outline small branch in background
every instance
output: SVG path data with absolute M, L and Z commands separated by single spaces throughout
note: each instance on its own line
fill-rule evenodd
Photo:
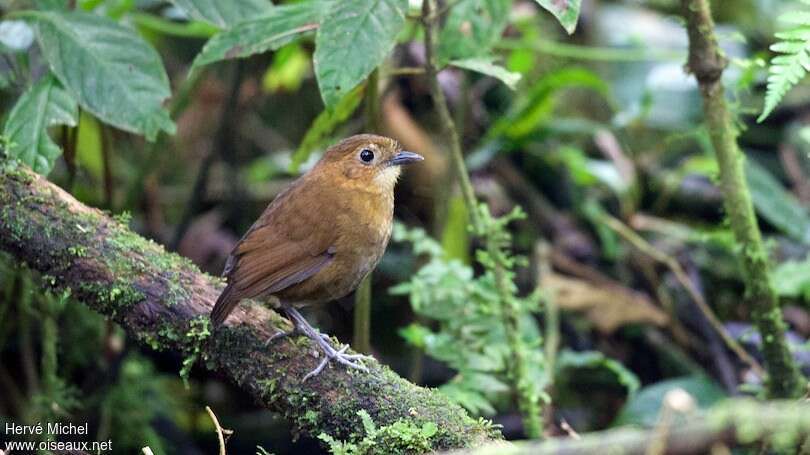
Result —
M 438 78 L 438 66 L 436 53 L 439 22 L 435 0 L 425 0 L 422 4 L 422 21 L 425 33 L 425 71 L 433 101 L 445 136 L 450 142 L 451 162 L 466 205 L 470 223 L 475 234 L 483 239 L 486 253 L 492 262 L 496 288 L 499 296 L 500 312 L 512 358 L 508 365 L 508 372 L 523 419 L 524 432 L 531 438 L 539 438 L 542 434 L 542 424 L 539 397 L 534 381 L 529 375 L 526 354 L 526 348 L 521 338 L 519 324 L 521 314 L 520 305 L 512 292 L 512 284 L 505 268 L 506 258 L 496 230 L 481 211 L 488 208 L 479 207 L 464 160 L 460 138 Z
M 226 455 L 226 450 L 225 446 L 226 442 L 226 437 L 229 438 L 233 434 L 233 430 L 227 429 L 222 428 L 216 416 L 211 407 L 207 406 L 206 405 L 205 409 L 210 417 L 215 427 L 218 439 L 219 447 L 219 455 Z
M 64 124 L 61 128 L 61 138 L 63 154 L 63 158 L 65 162 L 68 174 L 66 186 L 68 189 L 72 189 L 74 184 L 77 170 L 76 163 L 76 139 L 78 136 L 78 126 L 75 128 L 71 128 Z M 80 111 L 79 112 L 79 119 L 80 117 Z
M 106 209 L 115 211 L 114 205 L 114 190 L 111 157 L 111 149 L 113 146 L 112 134 L 110 128 L 102 124 L 98 124 L 101 131 L 101 151 L 103 166 L 103 178 L 104 200 L 105 207 Z
M 669 268 L 675 277 L 688 293 L 697 306 L 730 350 L 736 354 L 743 362 L 749 365 L 756 374 L 764 376 L 765 372 L 761 365 L 733 338 L 705 300 L 676 259 L 661 252 L 630 228 L 616 218 L 605 214 L 601 217 L 603 222 L 638 250 Z
M 399 76 L 422 75 L 425 74 L 425 69 L 421 67 L 401 67 L 399 68 L 394 68 L 386 72 L 386 76 L 390 76 L 394 77 Z
M 33 293 L 31 279 L 28 273 L 22 273 L 19 280 L 18 320 L 18 337 L 20 346 L 19 351 L 20 358 L 27 391 L 29 395 L 33 395 L 39 391 L 40 382 L 35 359 L 35 353 L 31 331 L 32 309 L 32 299 Z
M 162 154 L 166 151 L 167 137 L 166 133 L 160 133 L 156 140 L 147 144 L 145 155 L 125 193 L 126 197 L 123 207 L 127 209 L 133 208 L 137 203 L 143 192 L 144 183 L 152 172 L 156 168 Z M 192 96 L 200 82 L 208 72 L 208 66 L 193 72 L 183 79 L 168 107 L 170 116 L 174 121 L 182 114 L 192 101 Z
M 810 433 L 810 410 L 805 403 L 792 400 L 777 400 L 763 403 L 748 399 L 731 399 L 717 405 L 704 413 L 684 411 L 680 408 L 675 409 L 686 419 L 676 419 L 665 429 L 659 425 L 651 429 L 621 428 L 584 434 L 579 438 L 555 438 L 544 441 L 521 441 L 510 444 L 496 443 L 477 448 L 455 451 L 454 455 L 483 455 L 501 453 L 513 455 L 603 455 L 607 453 L 620 453 L 624 455 L 646 455 L 652 453 L 664 453 L 672 455 L 695 455 L 713 453 L 712 448 L 725 446 L 736 447 L 751 447 L 762 442 L 769 442 L 775 445 L 778 453 L 795 453 L 804 440 Z M 679 405 L 678 400 L 670 398 L 670 404 Z
M 371 325 L 372 283 L 372 271 L 361 282 L 355 293 L 353 340 L 352 346 L 357 351 L 366 354 L 371 353 L 371 343 L 370 339 Z M 366 130 L 370 133 L 379 133 L 381 128 L 379 86 L 379 69 L 375 69 L 368 78 L 365 95 L 365 112 Z
M 227 96 L 227 100 L 222 109 L 219 121 L 219 126 L 214 137 L 212 147 L 208 152 L 201 163 L 191 193 L 190 198 L 186 205 L 182 216 L 169 245 L 170 250 L 176 251 L 195 214 L 200 210 L 206 195 L 209 175 L 211 167 L 219 156 L 224 156 L 226 150 L 230 149 L 229 145 L 233 137 L 232 127 L 239 98 L 239 90 L 242 81 L 243 63 L 240 59 L 235 63 L 230 86 Z
M 369 354 L 371 350 L 370 334 L 371 328 L 372 278 L 372 273 L 369 273 L 361 282 L 355 293 L 354 320 L 353 340 L 352 347 L 360 353 Z
M 782 165 L 793 187 L 795 194 L 802 203 L 806 205 L 810 205 L 810 182 L 801 165 L 798 153 L 794 147 L 788 144 L 784 144 L 779 147 L 779 154 Z
M 721 78 L 727 62 L 718 45 L 714 24 L 708 0 L 681 0 L 682 13 L 686 22 L 689 42 L 688 69 L 697 79 L 703 101 L 704 120 L 718 161 L 720 173 L 720 186 L 724 196 L 724 204 L 730 227 L 740 248 L 739 257 L 742 267 L 744 280 L 755 323 L 760 333 L 768 376 L 767 386 L 769 397 L 776 398 L 798 397 L 804 392 L 803 385 L 807 382 L 800 373 L 785 340 L 786 326 L 771 279 L 769 257 L 762 240 L 744 171 L 743 161 L 744 157 L 737 143 L 737 132 L 727 105 Z

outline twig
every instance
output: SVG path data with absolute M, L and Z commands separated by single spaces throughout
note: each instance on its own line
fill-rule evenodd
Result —
M 425 74 L 425 69 L 420 67 L 402 67 L 398 68 L 394 68 L 386 71 L 386 76 L 400 76 L 417 75 L 421 75 Z
M 664 446 L 668 455 L 694 455 L 710 453 L 712 448 L 720 444 L 746 447 L 761 441 L 777 441 L 786 453 L 792 453 L 791 446 L 797 448 L 810 432 L 810 410 L 806 404 L 791 400 L 782 400 L 763 403 L 748 399 L 730 399 L 703 413 L 690 413 L 688 419 L 674 423 L 668 428 L 662 445 L 660 427 L 651 429 L 621 428 L 585 434 L 580 439 L 568 438 L 554 438 L 543 441 L 519 441 L 505 447 L 503 443 L 489 445 L 478 448 L 451 452 L 456 455 L 484 455 L 502 453 L 513 455 L 603 455 L 607 453 L 620 453 L 624 455 L 640 455 L 648 453 L 651 448 Z
M 788 144 L 784 144 L 779 147 L 779 154 L 782 166 L 786 174 L 794 188 L 796 195 L 805 205 L 810 204 L 810 183 L 803 170 L 795 147 Z
M 501 306 L 501 315 L 512 359 L 508 364 L 510 378 L 513 384 L 517 397 L 518 406 L 523 416 L 524 430 L 529 437 L 538 438 L 542 433 L 541 413 L 538 394 L 536 393 L 534 380 L 530 377 L 523 342 L 520 336 L 518 303 L 512 294 L 509 278 L 504 267 L 503 252 L 490 232 L 479 210 L 487 210 L 478 204 L 464 161 L 460 138 L 438 79 L 438 67 L 436 54 L 439 23 L 435 0 L 424 0 L 422 4 L 422 21 L 425 33 L 425 68 L 431 95 L 445 135 L 450 141 L 451 160 L 467 209 L 473 231 L 484 240 L 486 251 L 494 262 L 495 283 Z
M 214 138 L 212 146 L 204 158 L 201 164 L 191 192 L 190 198 L 185 207 L 183 214 L 170 243 L 170 250 L 177 250 L 184 235 L 191 223 L 193 217 L 200 208 L 205 198 L 210 170 L 216 160 L 217 156 L 224 156 L 232 136 L 232 126 L 235 121 L 234 117 L 239 97 L 239 90 L 242 81 L 243 63 L 241 60 L 236 62 L 229 90 L 225 104 L 222 109 L 219 119 L 219 125 Z
M 370 331 L 371 333 L 372 271 L 361 282 L 355 293 L 353 340 L 353 347 L 359 352 L 366 354 L 371 353 Z M 379 69 L 375 69 L 369 77 L 365 94 L 365 119 L 367 132 L 376 133 L 380 132 L 380 126 Z
M 227 429 L 222 428 L 215 414 L 212 409 L 208 405 L 205 408 L 215 426 L 219 444 L 219 455 L 226 455 L 226 451 L 225 446 L 226 441 L 225 436 L 229 437 L 233 434 L 233 430 Z
M 730 226 L 740 250 L 739 257 L 755 323 L 762 339 L 762 350 L 768 372 L 767 388 L 769 397 L 798 397 L 804 392 L 802 384 L 806 382 L 799 371 L 785 339 L 786 326 L 771 279 L 769 257 L 762 240 L 744 171 L 743 156 L 737 143 L 737 131 L 726 102 L 725 92 L 721 79 L 727 61 L 720 50 L 715 33 L 715 28 L 708 0 L 681 0 L 682 13 L 686 22 L 689 42 L 688 69 L 698 81 L 703 101 L 703 108 L 706 126 L 718 161 L 720 173 L 720 186 L 724 196 L 724 203 Z
M 657 249 L 619 220 L 605 213 L 601 219 L 612 229 L 641 252 L 669 268 L 709 322 L 725 343 L 741 360 L 747 364 L 760 376 L 764 376 L 765 372 L 762 367 L 728 332 L 705 300 L 703 296 L 696 288 L 683 269 L 678 261 Z
M 157 166 L 166 147 L 166 133 L 160 133 L 154 142 L 148 143 L 146 152 L 134 178 L 128 186 L 123 207 L 128 209 L 134 207 L 141 196 L 145 180 Z M 209 66 L 191 72 L 183 81 L 177 90 L 168 107 L 171 119 L 177 119 L 191 103 L 192 95 L 200 82 L 207 73 Z

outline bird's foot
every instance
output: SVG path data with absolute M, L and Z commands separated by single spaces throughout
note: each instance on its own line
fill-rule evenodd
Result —
M 361 354 L 344 354 L 349 346 L 345 345 L 336 350 L 330 343 L 330 338 L 327 334 L 322 334 L 312 327 L 306 320 L 294 307 L 287 305 L 284 309 L 292 319 L 297 330 L 299 330 L 306 336 L 316 343 L 324 355 L 324 357 L 315 369 L 309 372 L 303 379 L 303 382 L 321 373 L 328 363 L 333 360 L 347 367 L 360 370 L 366 372 L 370 371 L 362 362 L 365 360 L 371 360 L 373 357 Z
M 324 357 L 316 368 L 309 372 L 303 379 L 303 383 L 310 378 L 319 375 L 330 361 L 335 361 L 344 366 L 366 372 L 370 370 L 363 364 L 363 360 L 371 360 L 373 357 L 361 354 L 344 354 L 349 347 L 348 345 L 344 345 L 336 350 L 328 342 L 329 338 L 321 336 L 321 341 L 317 342 L 324 354 Z
M 296 327 L 292 329 L 287 331 L 280 331 L 267 338 L 265 342 L 265 347 L 267 347 L 276 341 L 290 337 L 297 336 L 308 336 L 306 332 Z M 329 336 L 325 334 L 322 334 L 318 333 L 323 339 L 328 340 Z

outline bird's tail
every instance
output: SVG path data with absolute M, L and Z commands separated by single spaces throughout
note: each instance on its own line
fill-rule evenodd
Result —
M 222 324 L 227 318 L 239 301 L 239 298 L 232 283 L 229 283 L 218 298 L 216 303 L 214 306 L 210 316 L 213 326 L 216 327 Z

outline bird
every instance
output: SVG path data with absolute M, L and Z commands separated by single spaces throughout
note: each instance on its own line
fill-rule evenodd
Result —
M 293 323 L 293 330 L 272 335 L 267 344 L 279 337 L 300 334 L 312 339 L 325 355 L 319 365 L 304 377 L 303 381 L 317 375 L 333 360 L 349 368 L 368 371 L 363 362 L 369 356 L 345 353 L 348 346 L 334 348 L 325 334 L 321 334 L 307 322 L 297 309 L 333 301 L 350 293 L 378 264 L 391 237 L 394 203 L 394 188 L 401 172 L 401 166 L 423 160 L 422 155 L 402 149 L 398 141 L 384 136 L 369 134 L 359 134 L 347 138 L 327 149 L 313 168 L 294 181 L 274 199 L 236 245 L 227 260 L 223 273 L 227 283 L 215 304 L 210 316 L 214 328 L 221 325 L 243 298 L 259 300 L 281 309 Z

